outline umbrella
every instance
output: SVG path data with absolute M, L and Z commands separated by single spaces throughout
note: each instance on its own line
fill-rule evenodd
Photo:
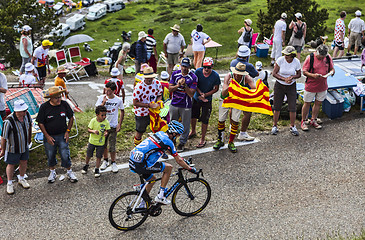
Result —
M 62 45 L 62 46 L 66 46 L 76 44 L 92 41 L 94 40 L 93 38 L 87 35 L 83 34 L 76 34 L 78 35 L 74 35 L 66 39 Z

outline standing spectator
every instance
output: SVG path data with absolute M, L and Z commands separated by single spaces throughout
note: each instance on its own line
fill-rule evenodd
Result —
M 179 120 L 180 116 L 184 127 L 184 131 L 180 138 L 180 142 L 177 147 L 177 151 L 180 152 L 184 151 L 184 146 L 187 142 L 190 129 L 191 116 L 192 112 L 192 99 L 195 93 L 197 86 L 198 81 L 197 77 L 190 69 L 191 64 L 189 58 L 183 58 L 181 62 L 181 70 L 174 71 L 171 77 L 169 84 L 169 90 L 172 95 L 172 99 L 169 111 L 171 120 Z
M 211 39 L 206 33 L 202 32 L 203 28 L 201 24 L 198 24 L 195 31 L 195 29 L 194 29 L 191 34 L 191 40 L 194 57 L 194 66 L 196 69 L 200 68 L 202 63 L 205 52 L 205 44 L 212 40 Z
M 22 34 L 20 40 L 19 48 L 20 54 L 22 58 L 22 64 L 20 70 L 20 74 L 18 75 L 22 75 L 24 73 L 25 65 L 26 63 L 30 63 L 32 58 L 33 48 L 33 46 L 31 36 L 31 32 L 32 28 L 30 26 L 26 25 L 24 25 L 22 29 Z
M 287 17 L 287 14 L 282 12 L 281 17 L 275 24 L 273 31 L 273 46 L 271 54 L 272 62 L 271 60 L 271 65 L 274 66 L 276 60 L 280 57 L 281 57 L 282 47 L 285 46 L 285 34 L 287 25 L 285 21 Z
M 348 26 L 349 40 L 349 44 L 348 48 L 347 55 L 350 55 L 350 51 L 353 44 L 355 44 L 354 51 L 354 55 L 358 54 L 357 53 L 358 47 L 361 46 L 361 40 L 365 38 L 365 25 L 364 21 L 360 18 L 361 16 L 361 11 L 359 10 L 358 9 L 355 13 L 356 18 L 351 19 L 351 20 Z
M 34 52 L 33 55 L 31 62 L 34 66 L 35 65 L 39 76 L 39 80 L 42 85 L 44 85 L 47 74 L 47 70 L 46 67 L 48 68 L 48 74 L 50 74 L 49 62 L 49 58 L 48 54 L 49 48 L 54 44 L 48 40 L 43 40 L 42 42 L 42 46 L 37 47 Z
M 136 50 L 135 67 L 135 71 L 136 73 L 140 72 L 141 64 L 146 63 L 147 63 L 147 54 L 146 39 L 147 35 L 144 31 L 140 31 L 138 34 L 138 41 L 136 46 Z
M 149 28 L 151 29 L 148 29 L 148 35 L 146 39 L 147 53 L 147 58 L 149 66 L 151 66 L 156 74 L 157 70 L 157 55 L 158 57 L 156 46 L 156 41 L 153 35 L 153 29 Z
M 122 50 L 119 53 L 118 59 L 115 64 L 115 67 L 120 71 L 120 75 L 117 77 L 122 80 L 123 80 L 123 76 L 124 68 L 125 61 L 126 61 L 128 56 L 126 55 L 129 53 L 131 45 L 127 42 L 124 42 L 122 46 Z
M 328 86 L 327 83 L 327 77 L 323 77 L 330 72 L 333 75 L 335 72 L 333 64 L 332 59 L 328 53 L 328 47 L 323 44 L 318 46 L 315 53 L 308 55 L 303 65 L 303 73 L 307 78 L 305 82 L 304 100 L 304 104 L 302 108 L 302 116 L 301 127 L 303 131 L 308 131 L 307 120 L 310 107 L 312 101 L 315 100 L 314 105 L 312 109 L 312 118 L 309 123 L 312 126 L 317 129 L 321 129 L 323 127 L 317 122 L 317 118 L 321 105 L 322 101 L 326 98 Z M 312 66 L 311 61 L 313 64 Z
M 8 89 L 6 76 L 2 73 L 0 71 L 0 114 L 1 118 L 5 118 L 6 114 L 5 108 L 6 110 L 5 99 L 5 93 L 6 93 Z
M 55 167 L 57 163 L 56 157 L 57 149 L 61 157 L 61 166 L 67 169 L 67 176 L 73 184 L 78 181 L 78 180 L 71 168 L 71 160 L 69 146 L 69 135 L 74 121 L 73 112 L 69 105 L 66 101 L 61 100 L 61 94 L 67 90 L 65 90 L 58 86 L 53 86 L 43 92 L 45 98 L 49 98 L 49 100 L 41 105 L 36 119 L 42 132 L 44 135 L 44 146 L 46 155 L 48 159 L 48 165 L 50 169 L 50 174 L 48 178 L 48 183 L 54 183 L 56 179 L 56 174 Z M 68 124 L 65 118 L 69 119 Z
M 66 90 L 65 93 L 64 92 L 66 98 L 68 97 L 68 93 L 69 93 L 67 90 L 66 84 L 64 80 L 65 77 L 68 72 L 68 70 L 63 66 L 59 66 L 57 69 L 57 76 L 55 78 L 55 86 L 59 86 Z
M 116 89 L 114 93 L 117 97 L 121 97 L 123 101 L 124 104 L 125 102 L 125 93 L 124 84 L 122 80 L 117 77 L 120 76 L 120 70 L 119 72 L 118 68 L 112 68 L 112 71 L 110 72 L 111 76 L 112 77 L 106 80 L 105 80 L 104 84 L 106 84 L 110 81 L 114 82 L 116 85 Z M 104 89 L 104 95 L 105 93 L 105 87 Z
M 25 66 L 24 71 L 25 69 L 25 73 L 21 74 L 19 78 L 19 86 L 24 87 L 29 87 L 32 85 L 38 84 L 37 83 L 37 75 L 34 71 L 34 65 L 30 63 L 26 63 Z
M 116 142 L 117 134 L 120 130 L 124 117 L 124 109 L 123 100 L 116 96 L 114 93 L 117 87 L 115 83 L 110 81 L 105 84 L 105 91 L 104 89 L 105 94 L 99 96 L 95 105 L 96 106 L 105 106 L 107 110 L 107 119 L 110 125 L 110 129 L 108 133 L 107 137 L 105 141 L 104 156 L 104 160 L 100 168 L 102 170 L 106 169 L 109 165 L 108 154 L 108 149 L 109 151 L 111 160 L 111 164 L 112 172 L 117 173 L 118 171 L 118 167 L 116 164 Z M 118 110 L 120 110 L 120 116 L 118 122 Z
M 90 133 L 88 146 L 87 149 L 87 154 L 85 164 L 82 170 L 82 173 L 85 174 L 87 173 L 89 166 L 89 161 L 93 155 L 94 149 L 96 152 L 96 159 L 97 157 L 96 166 L 94 171 L 94 175 L 96 178 L 100 176 L 100 165 L 102 156 L 104 151 L 105 139 L 110 129 L 110 125 L 107 119 L 106 121 L 107 110 L 105 106 L 97 106 L 95 110 L 96 116 L 89 123 L 88 128 L 88 132 Z
M 256 70 L 257 70 L 259 75 L 258 76 L 254 78 L 255 84 L 258 79 L 261 79 L 264 84 L 269 88 L 268 78 L 270 74 L 269 74 L 267 70 L 263 70 L 262 67 L 262 63 L 261 61 L 257 61 L 255 64 Z
M 164 52 L 166 59 L 167 57 L 168 66 L 167 71 L 171 77 L 172 70 L 175 65 L 179 63 L 179 56 L 183 57 L 184 53 L 184 49 L 186 45 L 185 42 L 184 37 L 179 33 L 180 29 L 179 25 L 175 24 L 173 27 L 169 27 L 172 29 L 172 33 L 167 34 L 163 42 Z
M 212 95 L 218 91 L 220 83 L 220 78 L 218 73 L 212 69 L 214 64 L 213 59 L 209 57 L 204 58 L 203 67 L 199 68 L 195 71 L 195 75 L 197 76 L 198 80 L 196 91 L 193 98 L 192 109 L 191 127 L 191 131 L 189 135 L 189 138 L 196 135 L 196 123 L 198 119 L 202 122 L 201 139 L 197 147 L 199 148 L 204 147 L 206 143 L 205 138 L 212 109 Z
M 234 108 L 226 108 L 222 106 L 223 100 L 229 96 L 228 90 L 230 83 L 233 79 L 242 86 L 249 86 L 255 90 L 255 86 L 253 81 L 249 74 L 246 70 L 246 65 L 240 62 L 234 67 L 230 68 L 231 72 L 226 75 L 223 84 L 219 105 L 218 131 L 218 141 L 214 144 L 213 149 L 218 150 L 224 146 L 224 140 L 225 122 L 228 116 L 230 117 L 230 125 L 231 123 L 229 140 L 228 144 L 228 148 L 232 153 L 236 153 L 237 149 L 233 141 L 237 133 L 240 117 L 242 111 Z M 249 140 L 253 140 L 253 138 L 247 135 L 249 137 Z
M 346 27 L 344 21 L 346 17 L 346 12 L 344 11 L 343 10 L 340 14 L 340 18 L 337 19 L 335 24 L 334 37 L 334 41 L 335 47 L 333 53 L 333 58 L 337 58 L 336 57 L 340 58 L 343 56 L 344 52 L 344 40 L 346 31 L 345 29 Z M 336 54 L 339 53 L 338 55 Z
M 291 134 L 295 136 L 299 136 L 299 133 L 295 125 L 296 113 L 296 100 L 297 96 L 296 85 L 296 79 L 301 78 L 301 66 L 300 61 L 296 58 L 297 54 L 296 49 L 292 46 L 287 46 L 283 51 L 284 56 L 278 58 L 275 64 L 273 72 L 273 76 L 277 79 L 274 88 L 274 106 L 273 125 L 271 133 L 272 135 L 276 135 L 278 131 L 277 123 L 279 118 L 282 105 L 284 100 L 284 96 L 287 95 L 288 106 L 290 118 L 290 130 Z
M 146 130 L 150 123 L 149 108 L 154 108 L 158 107 L 157 101 L 162 100 L 163 89 L 161 83 L 155 79 L 158 75 L 154 73 L 153 68 L 151 67 L 146 67 L 143 71 L 143 78 L 145 79 L 136 84 L 133 93 L 133 101 L 135 117 L 136 125 L 136 131 L 134 139 L 134 146 L 136 146 L 142 142 L 142 138 L 143 134 Z
M 28 107 L 24 100 L 18 100 L 14 102 L 14 112 L 9 115 L 4 122 L 2 133 L 1 144 L 1 150 L 0 157 L 4 156 L 4 160 L 7 165 L 6 169 L 7 179 L 8 180 L 7 187 L 7 194 L 14 194 L 14 187 L 12 181 L 15 165 L 19 165 L 19 169 L 18 182 L 23 188 L 28 189 L 30 186 L 26 180 L 24 176 L 26 172 L 27 166 L 27 162 L 29 159 L 29 147 L 28 147 L 31 142 L 32 126 L 32 120 L 30 115 L 28 111 L 27 112 Z
M 244 26 L 240 29 L 238 31 L 239 35 L 240 33 L 241 35 L 238 40 L 238 48 L 243 45 L 247 46 L 250 50 L 251 48 L 252 41 L 253 29 L 251 28 L 252 22 L 252 20 L 251 19 L 248 19 L 244 20 Z
M 244 85 L 250 89 L 252 85 L 254 90 L 256 88 L 254 82 L 251 84 L 252 79 L 259 75 L 258 72 L 252 64 L 248 62 L 248 56 L 249 58 L 251 52 L 249 48 L 245 45 L 241 46 L 240 46 L 237 53 L 238 57 L 237 59 L 231 61 L 230 65 L 231 69 L 235 67 L 240 63 L 244 64 L 245 66 L 245 71 L 249 73 L 250 77 L 251 78 L 247 78 L 247 84 Z M 254 137 L 248 135 L 247 131 L 250 121 L 252 114 L 251 112 L 247 112 L 243 112 L 244 115 L 242 119 L 241 127 L 240 132 L 238 138 L 239 140 L 243 140 L 250 141 L 254 140 Z
M 298 13 L 295 14 L 296 20 L 296 22 L 292 21 L 291 22 L 289 26 L 289 29 L 293 29 L 291 37 L 288 44 L 289 45 L 294 47 L 297 53 L 297 58 L 300 61 L 301 52 L 303 47 L 304 47 L 306 34 L 307 27 L 305 22 L 302 21 L 302 14 L 298 12 Z

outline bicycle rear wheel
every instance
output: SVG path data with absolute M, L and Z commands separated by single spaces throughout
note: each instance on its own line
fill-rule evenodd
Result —
M 121 195 L 115 199 L 110 207 L 109 212 L 109 220 L 113 227 L 119 230 L 125 231 L 132 230 L 136 228 L 142 224 L 147 218 L 148 214 L 147 210 L 149 206 L 149 202 L 142 196 L 143 200 L 145 200 L 146 204 L 146 208 L 139 208 L 141 200 L 137 203 L 137 206 L 133 213 L 132 209 L 138 197 L 139 193 L 137 192 L 128 192 Z
M 172 206 L 175 212 L 180 215 L 185 216 L 192 216 L 197 214 L 205 208 L 209 202 L 211 197 L 211 189 L 208 182 L 203 179 L 199 178 L 194 178 L 186 180 L 188 181 L 184 184 L 180 184 L 174 192 L 172 198 Z

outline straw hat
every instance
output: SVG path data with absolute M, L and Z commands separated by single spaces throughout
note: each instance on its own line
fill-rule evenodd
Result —
M 176 24 L 172 27 L 169 27 L 173 30 L 179 32 L 180 30 L 180 26 Z
M 44 98 L 50 98 L 58 95 L 66 91 L 65 89 L 64 89 L 60 86 L 53 86 L 46 90 L 43 90 L 43 94 Z
M 63 66 L 61 66 L 57 68 L 57 74 L 65 73 L 66 74 L 70 71 L 68 70 Z
M 240 75 L 246 75 L 250 74 L 246 71 L 246 64 L 244 64 L 240 62 L 239 61 L 235 67 L 231 67 L 230 69 L 232 73 Z
M 143 73 L 143 77 L 146 78 L 154 78 L 158 76 L 159 75 L 155 74 L 152 67 L 146 67 L 145 69 L 144 67 Z

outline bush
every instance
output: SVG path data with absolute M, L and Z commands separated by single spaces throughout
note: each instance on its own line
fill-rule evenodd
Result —
M 166 22 L 174 18 L 176 16 L 170 15 L 172 14 L 169 14 L 165 15 L 158 17 L 153 21 L 155 22 Z
M 347 15 L 353 17 L 354 17 L 354 13 L 358 10 L 362 11 L 363 10 L 359 7 L 353 6 L 343 6 L 343 11 L 346 11 Z
M 142 13 L 151 12 L 151 9 L 144 7 L 143 7 L 139 9 L 135 12 L 138 13 Z
M 175 18 L 177 19 L 186 18 L 190 18 L 191 17 L 191 13 L 189 12 L 179 12 L 175 14 Z
M 224 22 L 228 20 L 228 17 L 223 15 L 213 15 L 209 16 L 206 16 L 205 19 L 207 21 L 213 21 L 220 22 Z
M 104 26 L 109 26 L 109 22 L 105 20 L 106 21 L 102 21 L 100 24 Z
M 250 15 L 254 13 L 254 11 L 248 8 L 242 8 L 238 10 L 237 13 L 237 14 L 244 15 Z
M 232 11 L 226 8 L 219 8 L 217 11 L 217 13 L 226 13 Z
M 241 4 L 245 4 L 251 2 L 251 0 L 236 0 L 236 3 Z
M 224 2 L 228 2 L 231 0 L 199 0 L 200 3 L 205 4 L 219 3 Z
M 237 9 L 237 5 L 233 3 L 230 2 L 223 5 L 223 7 L 227 9 L 233 10 Z
M 172 12 L 169 10 L 165 10 L 167 11 L 161 11 L 158 15 L 160 16 L 169 14 Z M 164 9 L 165 9 L 165 8 L 164 7 Z
M 122 15 L 115 18 L 118 20 L 126 20 L 124 21 L 134 20 L 135 18 L 135 17 L 129 14 L 124 14 L 126 15 Z
M 188 10 L 191 10 L 189 11 L 194 10 L 199 10 L 201 5 L 200 6 L 199 2 L 194 2 L 190 4 L 188 8 Z

